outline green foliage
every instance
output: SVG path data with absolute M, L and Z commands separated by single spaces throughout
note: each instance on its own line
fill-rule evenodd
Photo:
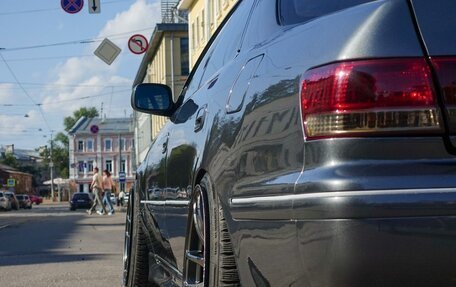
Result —
M 93 118 L 99 116 L 99 114 L 96 108 L 94 107 L 86 108 L 88 107 L 83 107 L 73 112 L 73 115 L 64 118 L 64 123 L 65 131 L 69 131 L 76 123 L 82 116 L 84 116 L 88 118 Z
M 7 153 L 2 157 L 1 162 L 1 163 L 9 166 L 15 168 L 17 168 L 19 165 L 16 159 L 13 154 L 9 153 Z

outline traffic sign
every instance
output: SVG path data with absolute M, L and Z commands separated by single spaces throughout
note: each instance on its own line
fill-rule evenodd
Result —
M 125 182 L 126 180 L 126 173 L 124 172 L 119 172 L 119 182 Z
M 82 10 L 84 3 L 84 1 L 82 0 L 61 0 L 61 6 L 64 11 L 68 13 L 73 14 L 80 12 Z
M 96 134 L 98 133 L 99 129 L 100 128 L 96 125 L 92 125 L 90 128 L 91 133 Z
M 147 51 L 149 45 L 147 40 L 144 35 L 138 34 L 136 34 L 131 37 L 130 38 L 128 42 L 128 46 L 131 52 L 135 54 L 142 54 Z
M 91 14 L 99 14 L 101 12 L 100 1 L 101 0 L 89 0 L 88 7 L 90 15 Z
M 15 187 L 16 183 L 16 180 L 11 178 L 9 179 L 7 179 L 7 187 Z
M 109 39 L 105 38 L 95 51 L 94 54 L 100 58 L 102 60 L 109 65 L 111 65 L 116 58 L 120 53 L 121 49 L 112 42 Z

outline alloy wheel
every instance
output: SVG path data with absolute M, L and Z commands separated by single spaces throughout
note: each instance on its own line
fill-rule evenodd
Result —
M 190 209 L 189 224 L 187 234 L 185 253 L 185 265 L 184 286 L 193 287 L 205 287 L 207 278 L 207 269 L 206 267 L 208 262 L 206 248 L 208 243 L 206 239 L 207 232 L 206 215 L 207 214 L 206 203 L 207 202 L 201 189 L 202 187 L 196 186 L 194 195 Z

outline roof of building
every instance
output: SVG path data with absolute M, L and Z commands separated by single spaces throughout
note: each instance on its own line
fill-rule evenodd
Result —
M 191 6 L 194 1 L 195 0 L 180 0 L 177 6 L 177 9 L 180 10 L 188 10 Z
M 98 127 L 98 134 L 108 134 L 129 133 L 133 133 L 132 124 L 132 118 L 104 118 L 106 119 L 98 118 L 93 118 L 81 117 L 76 123 L 69 131 L 69 135 L 82 134 L 92 134 L 91 127 L 95 125 Z
M 8 172 L 6 173 L 18 174 L 32 176 L 31 174 L 22 172 L 10 166 L 4 164 L 0 164 L 0 170 L 3 171 Z
M 165 32 L 183 32 L 188 31 L 188 24 L 184 23 L 160 23 L 156 25 L 156 26 L 149 42 L 150 43 L 149 47 L 142 60 L 134 81 L 133 83 L 133 87 L 143 82 L 147 72 L 148 65 L 154 57 L 159 47 L 162 37 Z
M 14 148 L 12 152 L 14 157 L 18 160 L 26 161 L 28 160 L 32 160 L 41 159 L 41 157 L 38 151 L 36 150 L 26 149 L 22 149 Z M 1 146 L 0 147 L 0 154 L 5 153 L 9 152 L 8 151 L 5 147 Z

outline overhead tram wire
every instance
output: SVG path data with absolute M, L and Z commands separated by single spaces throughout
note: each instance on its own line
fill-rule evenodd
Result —
M 27 91 L 22 85 L 14 72 L 8 63 L 5 59 L 2 53 L 0 51 L 0 57 L 6 66 L 8 70 L 16 82 L 21 88 L 25 95 L 29 98 L 32 103 L 36 105 L 36 103 L 34 100 Z M 42 106 L 39 106 L 39 110 L 45 124 L 49 130 L 50 131 L 52 130 L 47 120 L 41 107 Z
M 68 99 L 63 100 L 59 100 L 47 103 L 43 103 L 23 104 L 16 104 L 4 103 L 0 103 L 0 107 L 20 107 L 18 106 L 25 107 L 29 107 L 36 106 L 40 107 L 43 106 L 47 106 L 68 102 L 83 100 L 100 97 L 107 95 L 111 95 L 118 94 L 126 92 L 131 92 L 131 89 L 121 89 L 123 90 L 119 90 L 112 92 L 108 92 L 90 96 L 86 96 Z
M 0 16 L 5 16 L 14 15 L 25 14 L 38 13 L 54 11 L 62 10 L 62 8 L 58 7 L 54 8 L 50 8 L 36 9 L 17 11 L 3 12 L 0 12 Z M 124 2 L 130 2 L 133 0 L 113 0 L 111 1 L 105 1 L 101 4 L 105 5 L 108 4 L 112 4 Z
M 69 45 L 88 44 L 92 43 L 101 42 L 106 38 L 115 39 L 124 38 L 120 36 L 131 35 L 132 33 L 136 33 L 155 29 L 155 27 L 150 27 L 148 28 L 141 29 L 115 34 L 107 35 L 100 37 L 91 38 L 71 41 L 60 42 L 44 44 L 40 44 L 27 46 L 13 47 L 12 48 L 0 47 L 0 51 L 3 52 L 17 51 L 24 50 L 44 48 L 55 47 Z

